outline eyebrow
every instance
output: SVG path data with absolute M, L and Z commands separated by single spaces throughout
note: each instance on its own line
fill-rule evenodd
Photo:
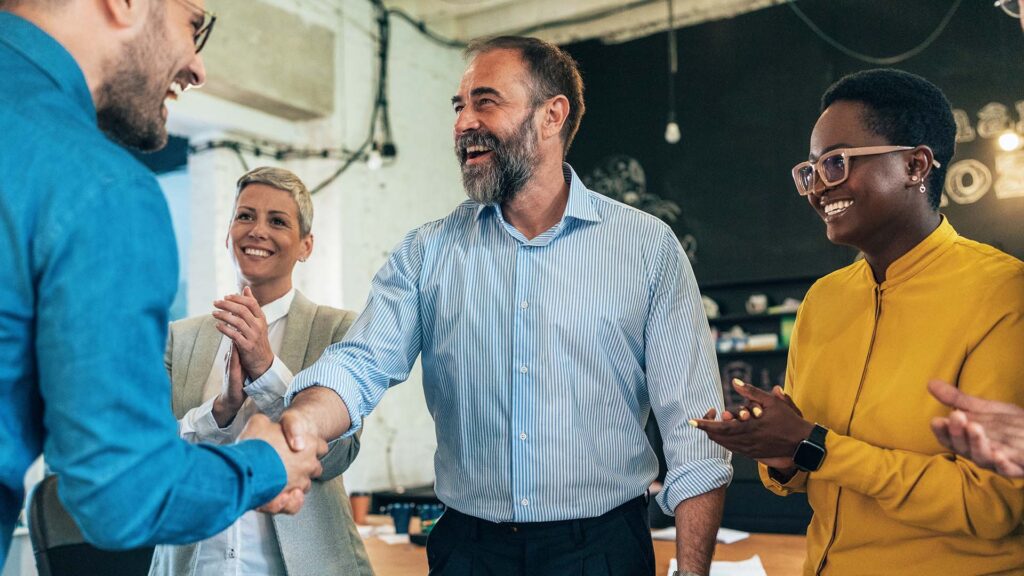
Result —
M 502 99 L 503 95 L 497 89 L 490 87 L 479 87 L 473 89 L 470 93 L 470 97 L 474 97 L 486 94 L 496 96 Z M 451 103 L 454 105 L 462 102 L 463 100 L 460 95 L 456 95 L 451 98 Z
M 809 161 L 815 161 L 822 156 L 834 150 L 842 148 L 849 148 L 854 147 L 849 144 L 843 143 L 839 143 L 828 147 L 822 150 L 820 154 L 816 156 L 810 153 L 808 157 Z
M 291 214 L 285 211 L 274 210 L 270 210 L 267 214 L 276 215 L 282 215 L 291 218 L 292 216 Z M 256 212 L 255 208 L 245 205 L 237 205 L 237 210 L 246 210 Z

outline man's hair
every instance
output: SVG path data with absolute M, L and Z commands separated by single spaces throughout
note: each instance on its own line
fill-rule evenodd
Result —
M 956 126 L 949 101 L 938 87 L 922 77 L 895 69 L 872 69 L 844 76 L 830 87 L 821 98 L 821 112 L 837 101 L 852 101 L 862 103 L 866 110 L 863 121 L 868 129 L 885 138 L 890 144 L 910 146 L 926 145 L 931 148 L 940 167 L 932 169 L 928 183 L 928 199 L 933 209 L 938 209 L 949 162 L 955 151 Z
M 241 176 L 237 183 L 235 200 L 236 206 L 239 197 L 244 188 L 253 184 L 263 184 L 291 194 L 298 207 L 300 237 L 304 238 L 310 234 L 312 225 L 314 211 L 310 192 L 300 178 L 290 171 L 281 168 L 271 167 L 258 167 Z
M 585 110 L 583 81 L 576 62 L 570 55 L 555 45 L 536 38 L 513 36 L 500 36 L 473 40 L 465 50 L 465 56 L 469 58 L 484 53 L 501 49 L 515 50 L 519 52 L 530 74 L 531 80 L 532 106 L 538 106 L 546 100 L 562 94 L 568 99 L 570 108 L 561 135 L 564 146 L 563 155 L 567 153 L 577 132 Z

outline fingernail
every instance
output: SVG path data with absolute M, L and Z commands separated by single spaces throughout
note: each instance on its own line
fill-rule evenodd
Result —
M 762 415 L 763 411 L 760 407 L 756 406 L 752 408 L 752 412 L 755 418 L 758 418 Z
M 688 422 L 689 425 L 696 428 L 698 425 L 697 421 L 694 419 L 689 419 Z
M 734 378 L 732 381 L 733 385 L 737 387 L 743 387 L 747 385 L 743 382 L 743 381 L 738 378 Z

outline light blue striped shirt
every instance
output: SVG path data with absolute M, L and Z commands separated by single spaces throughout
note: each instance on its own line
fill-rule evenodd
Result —
M 669 513 L 683 500 L 728 484 L 732 472 L 728 453 L 686 422 L 723 403 L 717 365 L 692 269 L 671 229 L 659 220 L 587 189 L 567 164 L 563 168 L 571 189 L 563 218 L 556 226 L 529 241 L 503 218 L 500 208 L 466 201 L 445 218 L 410 231 L 375 277 L 366 308 L 343 341 L 328 348 L 318 362 L 296 376 L 287 397 L 316 384 L 335 390 L 350 410 L 353 434 L 390 386 L 405 381 L 421 353 L 425 396 L 437 432 L 436 491 L 442 501 L 455 509 L 493 522 L 532 522 L 595 517 L 643 493 L 656 475 L 659 463 L 642 430 L 652 407 L 661 429 L 669 471 L 658 503 Z

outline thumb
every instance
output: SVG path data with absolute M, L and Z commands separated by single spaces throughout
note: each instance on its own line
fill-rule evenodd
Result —
M 294 412 L 286 411 L 282 416 L 280 423 L 290 448 L 294 451 L 299 452 L 306 448 L 306 442 L 305 437 L 308 431 L 304 418 L 298 417 Z

